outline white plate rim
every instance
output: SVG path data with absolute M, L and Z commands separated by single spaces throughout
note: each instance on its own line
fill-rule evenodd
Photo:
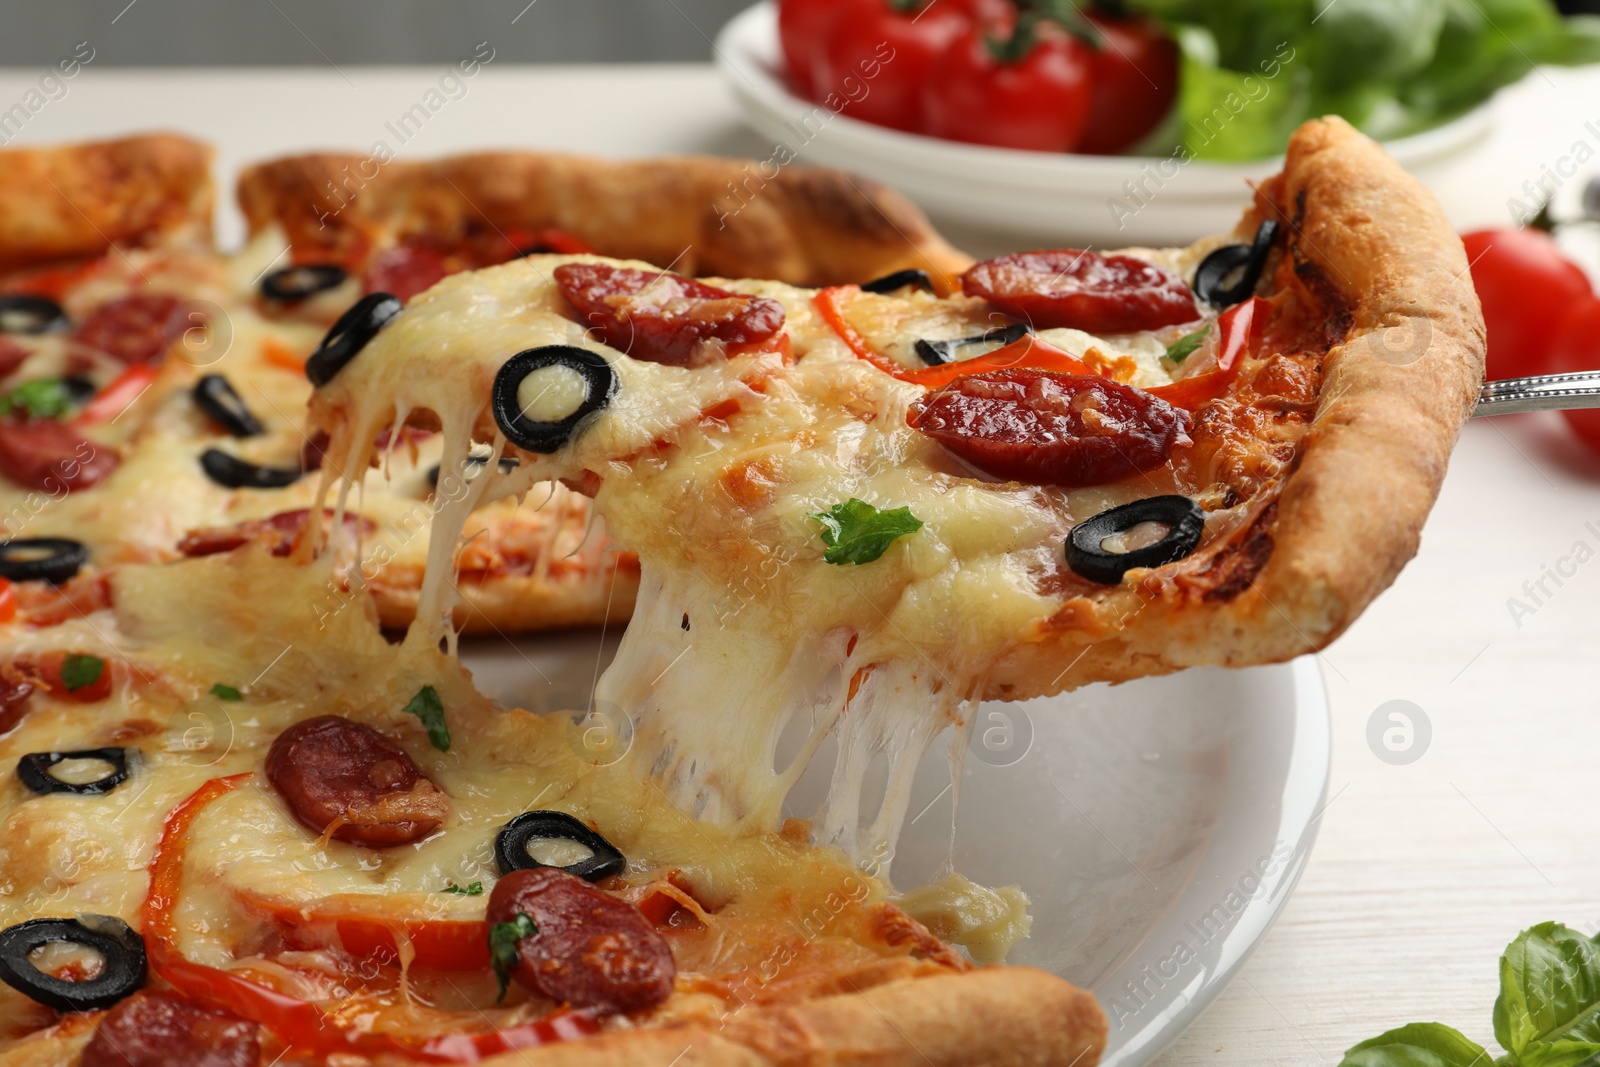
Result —
M 1292 842 L 1292 854 L 1269 891 L 1250 899 L 1221 945 L 1226 962 L 1201 976 L 1151 1022 L 1119 1039 L 1113 1023 L 1113 1036 L 1100 1067 L 1141 1067 L 1151 1062 L 1189 1027 L 1233 980 L 1276 922 L 1303 875 L 1315 842 L 1331 779 L 1332 723 L 1326 683 L 1315 656 L 1304 656 L 1287 664 L 1294 690 L 1293 735 L 1282 792 L 1276 839 Z M 1191 909 L 1178 908 L 1175 916 L 1149 932 L 1141 944 L 1159 943 Z M 1092 988 L 1110 1015 L 1113 1009 L 1106 1002 L 1107 987 L 1124 978 L 1132 964 L 1119 968 Z M 1193 894 L 1192 888 L 1179 895 L 1178 901 L 1187 901 Z

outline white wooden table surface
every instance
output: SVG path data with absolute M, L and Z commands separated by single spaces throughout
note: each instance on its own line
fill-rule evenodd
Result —
M 1592 932 L 1600 923 L 1600 844 L 1594 818 L 1600 783 L 1600 562 L 1600 463 L 1566 438 L 1554 417 L 1528 416 L 1468 427 L 1416 562 L 1322 660 L 1332 698 L 1335 743 L 1331 796 L 1312 863 L 1280 922 L 1221 1000 L 1159 1061 L 1163 1065 L 1333 1064 L 1346 1046 L 1406 1020 L 1440 1019 L 1487 1043 L 1498 952 L 1520 928 L 1554 918 Z M 772 149 L 745 130 L 709 66 L 515 69 L 491 63 L 403 145 L 386 126 L 437 87 L 445 68 L 136 72 L 95 69 L 92 64 L 28 120 L 14 143 L 37 143 L 166 127 L 207 138 L 221 148 L 225 189 L 238 162 L 313 147 L 369 149 L 380 138 L 406 159 L 483 146 L 533 146 L 618 156 L 693 151 L 766 156 Z M 1454 219 L 1464 226 L 1506 221 L 1506 200 L 1570 154 L 1600 154 L 1600 73 L 1539 73 L 1500 98 L 1497 132 L 1436 185 Z M 1369 716 L 1391 699 L 1414 702 L 1432 722 L 1432 741 L 1423 758 L 1402 767 L 1379 761 L 1366 741 Z M 19 101 L 44 71 L 0 70 L 0 112 Z M 230 212 L 221 232 L 233 238 L 240 230 Z M 1511 597 L 1533 610 L 1514 616 Z

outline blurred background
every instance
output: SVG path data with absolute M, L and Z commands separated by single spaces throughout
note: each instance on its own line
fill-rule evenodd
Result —
M 4 0 L 0 5 L 0 65 L 36 65 L 55 61 L 66 45 L 90 37 L 103 46 L 95 61 L 109 66 L 191 66 L 439 63 L 456 60 L 478 42 L 493 36 L 501 60 L 518 63 L 701 61 L 711 57 L 711 38 L 748 0 L 427 0 L 386 0 L 380 7 L 365 0 L 268 0 L 251 3 L 219 3 L 211 0 L 83 0 Z M 115 19 L 116 34 L 104 32 L 110 19 Z

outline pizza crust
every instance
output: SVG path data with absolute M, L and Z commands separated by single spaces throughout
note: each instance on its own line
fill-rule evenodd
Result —
M 1263 184 L 1237 232 L 1250 235 L 1263 218 L 1284 221 L 1296 276 L 1321 299 L 1333 345 L 1326 358 L 1316 412 L 1289 473 L 1275 493 L 1263 493 L 1255 517 L 1211 557 L 1204 581 L 1149 578 L 1104 596 L 1068 600 L 1036 639 L 1014 650 L 991 675 L 988 693 L 999 698 L 1038 695 L 1100 681 L 1123 681 L 1200 665 L 1242 666 L 1283 661 L 1321 649 L 1338 637 L 1413 557 L 1459 431 L 1473 409 L 1484 373 L 1484 326 L 1463 247 L 1432 195 L 1374 143 L 1338 118 L 1308 122 L 1291 139 L 1283 172 Z
M 631 557 L 618 566 L 608 566 L 602 574 L 573 575 L 558 579 L 528 574 L 503 575 L 480 581 L 457 582 L 461 600 L 452 611 L 453 624 L 459 633 L 506 635 L 628 621 L 640 584 L 638 565 Z M 390 630 L 401 631 L 414 620 L 423 582 L 419 567 L 400 573 L 384 572 L 368 586 L 382 626 Z
M 686 275 L 768 278 L 808 286 L 866 281 L 908 267 L 949 274 L 963 270 L 972 260 L 943 241 L 918 208 L 899 194 L 874 182 L 829 169 L 790 165 L 765 178 L 760 163 L 695 156 L 626 161 L 521 152 L 486 152 L 425 162 L 378 162 L 351 154 L 319 153 L 284 158 L 247 168 L 239 180 L 238 197 L 253 234 L 277 223 L 302 261 L 325 257 L 345 262 L 395 238 L 411 234 L 444 237 L 476 229 L 566 231 L 610 258 L 644 260 Z
M 154 134 L 109 141 L 45 148 L 11 149 L 0 153 L 0 273 L 52 262 L 100 256 L 113 246 L 210 242 L 214 195 L 210 169 L 213 151 L 203 144 L 174 135 Z
M 1046 972 L 1030 968 L 1014 967 L 898 980 L 870 989 L 793 1004 L 748 1008 L 728 1018 L 720 1029 L 703 1026 L 623 1032 L 496 1057 L 485 1062 L 490 1067 L 627 1067 L 647 1063 L 673 1064 L 677 1067 L 960 1067 L 981 1063 L 988 1067 L 1089 1067 L 1098 1062 L 1106 1040 L 1106 1020 L 1093 996 Z

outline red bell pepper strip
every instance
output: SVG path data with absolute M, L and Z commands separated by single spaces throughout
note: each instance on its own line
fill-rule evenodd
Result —
M 1089 365 L 1071 354 L 1031 334 L 999 349 L 967 360 L 955 361 L 913 372 L 902 371 L 897 377 L 932 388 L 939 388 L 961 377 L 992 370 L 1018 368 L 1048 371 L 1061 374 L 1087 376 L 1099 376 Z
M 203 808 L 254 776 L 249 772 L 208 781 L 168 813 L 149 868 L 149 889 L 140 914 L 151 969 L 183 996 L 261 1024 L 292 1046 L 326 1056 L 338 1052 L 372 1055 L 398 1055 L 444 1063 L 474 1063 L 501 1053 L 597 1033 L 599 1023 L 589 1015 L 563 1012 L 529 1024 L 489 1032 L 437 1036 L 420 1041 L 407 1041 L 392 1035 L 360 1031 L 344 1026 L 340 1017 L 311 1002 L 250 980 L 243 973 L 194 963 L 182 958 L 177 944 L 175 913 L 179 898 L 189 831 Z
M 535 231 L 518 228 L 512 228 L 502 232 L 503 236 L 512 249 L 513 256 L 521 256 L 531 249 L 537 249 L 543 252 L 558 254 L 592 254 L 597 251 L 586 242 L 567 231 L 555 228 L 546 228 Z
M 1031 335 L 984 355 L 918 370 L 908 370 L 873 348 L 844 316 L 839 304 L 840 294 L 858 290 L 853 285 L 822 289 L 813 300 L 824 319 L 855 355 L 897 379 L 938 389 L 957 378 L 990 370 L 1021 367 L 1077 375 L 1096 375 L 1091 367 L 1073 355 Z
M 1237 375 L 1250 345 L 1253 328 L 1262 300 L 1253 297 L 1221 314 L 1217 322 L 1219 341 L 1217 365 L 1215 369 L 1180 379 L 1168 385 L 1151 388 L 1145 391 L 1177 407 L 1193 411 L 1224 393 Z
M 488 924 L 482 920 L 444 919 L 387 919 L 363 912 L 358 902 L 318 901 L 302 906 L 244 888 L 234 888 L 233 893 L 247 911 L 269 917 L 290 930 L 304 923 L 314 930 L 332 929 L 337 934 L 337 944 L 356 958 L 374 957 L 390 963 L 398 958 L 397 934 L 411 945 L 413 965 L 449 970 L 487 970 L 491 964 L 488 948 Z M 297 938 L 291 941 L 298 947 L 326 947 L 327 939 L 312 939 L 302 946 Z
M 839 305 L 840 296 L 849 292 L 860 292 L 857 286 L 838 286 L 821 289 L 812 300 L 825 321 L 858 358 L 865 360 L 886 373 L 899 378 L 908 373 L 891 359 L 875 350 L 845 317 Z
M 157 376 L 158 368 L 152 364 L 138 364 L 129 367 L 108 385 L 92 397 L 70 422 L 77 429 L 113 420 L 121 414 L 151 386 Z

